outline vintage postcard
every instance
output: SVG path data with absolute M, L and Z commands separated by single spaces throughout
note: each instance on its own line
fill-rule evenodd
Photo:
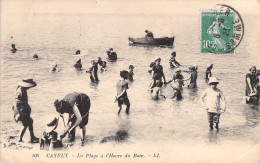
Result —
M 260 0 L 231 0 L 227 1 L 215 0 L 171 0 L 124 0 L 1 0 L 1 82 L 1 116 L 0 163 L 55 162 L 170 162 L 260 162 L 260 112 L 259 107 L 260 85 Z

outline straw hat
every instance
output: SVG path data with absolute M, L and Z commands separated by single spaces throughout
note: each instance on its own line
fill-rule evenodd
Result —
M 27 78 L 29 79 L 24 79 L 20 82 L 18 84 L 19 86 L 29 88 L 37 86 L 36 82 L 34 82 L 32 78 Z
M 209 80 L 208 84 L 210 85 L 214 83 L 218 84 L 219 83 L 216 77 L 210 77 Z

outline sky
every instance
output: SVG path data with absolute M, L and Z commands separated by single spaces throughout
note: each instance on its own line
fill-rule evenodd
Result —
M 223 1 L 209 0 L 177 0 L 173 1 L 167 0 L 108 0 L 2 0 L 1 10 L 3 17 L 6 14 L 39 14 L 62 14 L 66 13 L 73 14 L 116 14 L 144 14 L 153 15 L 182 14 L 192 14 L 199 11 L 203 9 L 211 9 L 215 6 L 213 5 L 219 3 L 230 5 L 240 12 L 250 14 L 260 14 L 260 0 L 227 0 Z

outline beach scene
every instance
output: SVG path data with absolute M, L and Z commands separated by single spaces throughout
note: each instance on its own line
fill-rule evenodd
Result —
M 245 103 L 246 77 L 250 67 L 255 66 L 259 70 L 260 33 L 259 28 L 260 24 L 259 5 L 258 0 L 245 6 L 246 2 L 236 3 L 230 2 L 232 6 L 239 11 L 245 26 L 244 38 L 232 54 L 201 53 L 201 10 L 213 8 L 215 3 L 207 3 L 199 5 L 199 1 L 179 2 L 138 1 L 83 1 L 75 2 L 68 0 L 62 5 L 60 1 L 13 1 L 2 1 L 1 20 L 1 148 L 2 156 L 11 151 L 17 153 L 21 152 L 42 151 L 39 143 L 31 144 L 29 131 L 24 132 L 23 143 L 17 142 L 20 129 L 22 125 L 14 121 L 12 107 L 15 100 L 15 93 L 18 83 L 26 77 L 32 78 L 38 85 L 28 90 L 28 102 L 30 106 L 35 136 L 41 138 L 46 126 L 58 114 L 54 105 L 54 100 L 64 98 L 68 93 L 77 92 L 86 94 L 91 101 L 85 141 L 81 142 L 81 130 L 77 126 L 75 142 L 71 143 L 66 136 L 63 141 L 62 151 L 73 151 L 82 150 L 88 151 L 101 149 L 115 152 L 150 151 L 158 152 L 163 160 L 143 160 L 147 162 L 172 162 L 166 158 L 174 160 L 189 161 L 189 157 L 198 160 L 217 162 L 221 158 L 226 158 L 225 162 L 231 162 L 247 156 L 247 151 L 259 149 L 260 117 L 259 106 Z M 174 50 L 176 54 L 176 59 L 180 64 L 179 68 L 185 79 L 191 75 L 188 71 L 190 66 L 197 65 L 197 87 L 193 89 L 188 88 L 188 82 L 184 82 L 182 93 L 182 100 L 170 99 L 175 94 L 170 84 L 164 84 L 161 88 L 161 93 L 166 97 L 154 101 L 149 90 L 150 84 L 153 80 L 150 70 L 150 63 L 160 56 L 166 81 L 172 80 L 176 68 L 170 68 L 169 61 Z M 211 75 L 218 78 L 218 88 L 225 94 L 226 104 L 226 110 L 219 120 L 219 129 L 210 130 L 208 121 L 207 112 L 200 104 L 200 97 L 203 91 L 210 86 L 205 79 L 205 74 L 208 64 L 214 64 Z M 120 79 L 120 71 L 124 70 L 129 71 L 129 65 L 134 65 L 133 81 L 126 80 L 128 84 L 127 94 L 130 104 L 129 114 L 125 114 L 127 106 L 123 105 L 120 115 L 118 105 L 115 101 L 117 94 L 117 83 Z M 145 30 L 152 31 L 154 38 L 174 37 L 173 46 L 130 44 L 128 37 L 138 38 L 145 37 Z M 99 82 L 91 82 L 88 70 L 92 65 L 91 61 L 99 58 L 106 62 L 105 71 L 97 70 Z M 107 52 L 111 47 L 117 54 L 117 61 L 108 60 Z M 73 66 L 80 57 L 82 65 L 82 71 L 76 70 Z M 17 52 L 11 53 L 11 44 L 15 44 Z M 57 63 L 58 72 L 49 72 Z M 188 5 L 195 5 L 192 9 L 185 8 Z M 37 54 L 39 59 L 34 59 L 33 54 Z M 255 11 L 249 9 L 256 4 Z M 75 55 L 76 50 L 80 50 L 80 54 Z M 18 8 L 18 10 L 8 10 L 12 8 Z

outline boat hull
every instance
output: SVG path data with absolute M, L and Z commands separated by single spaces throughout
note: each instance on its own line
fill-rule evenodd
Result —
M 172 46 L 174 41 L 174 37 L 170 37 L 158 38 L 133 38 L 129 37 L 129 41 L 134 44 L 142 44 L 157 45 L 163 45 Z

